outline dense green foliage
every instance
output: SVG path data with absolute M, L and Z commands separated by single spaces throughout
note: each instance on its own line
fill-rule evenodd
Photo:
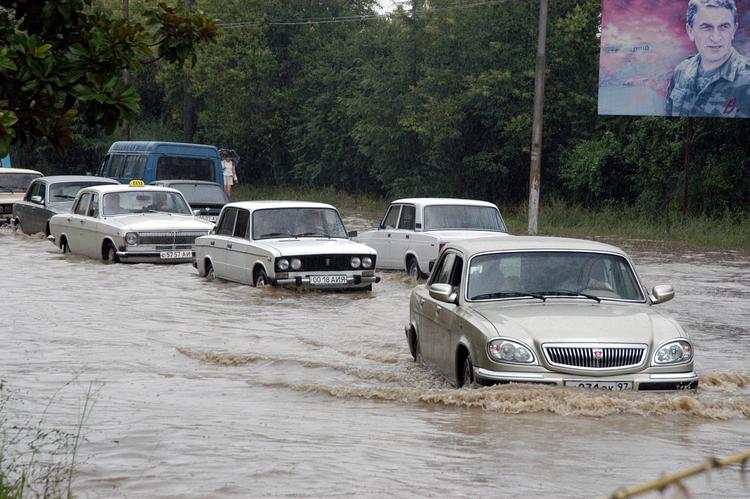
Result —
M 38 1 L 0 0 L 0 156 L 5 156 L 10 145 L 45 139 L 61 156 L 73 140 L 75 123 L 112 133 L 123 120 L 135 116 L 139 108 L 139 99 L 134 87 L 122 79 L 123 69 L 137 69 L 155 59 L 178 64 L 194 59 L 196 49 L 199 44 L 214 38 L 216 29 L 212 20 L 201 15 L 181 15 L 177 9 L 161 3 L 155 8 L 144 11 L 143 23 L 112 17 L 109 12 L 95 8 L 92 0 Z
M 322 188 L 386 196 L 423 195 L 472 197 L 490 200 L 505 206 L 517 205 L 527 198 L 538 0 L 471 2 L 460 0 L 415 0 L 414 10 L 400 8 L 387 17 L 375 16 L 373 0 L 197 0 L 196 6 L 218 20 L 219 42 L 201 49 L 194 67 L 187 69 L 199 111 L 195 141 L 236 149 L 240 156 L 239 181 L 253 184 Z M 555 198 L 588 208 L 625 205 L 657 218 L 680 210 L 686 120 L 674 118 L 622 118 L 597 116 L 600 0 L 555 0 L 550 6 L 542 168 L 542 200 Z M 696 119 L 688 186 L 691 212 L 725 219 L 742 216 L 750 210 L 749 121 L 741 120 Z M 130 75 L 141 97 L 141 116 L 130 124 L 134 139 L 161 140 L 181 137 L 183 70 L 161 63 Z M 94 171 L 109 142 L 120 138 L 92 128 L 80 130 L 85 139 L 73 146 L 64 165 L 47 151 L 25 148 L 16 155 L 29 166 L 39 166 L 46 171 Z M 109 0 L 99 2 L 114 12 L 120 2 Z M 131 0 L 131 15 L 144 3 Z

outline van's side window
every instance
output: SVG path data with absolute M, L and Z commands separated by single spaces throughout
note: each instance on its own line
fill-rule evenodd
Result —
M 135 163 L 135 167 L 132 176 L 133 179 L 144 179 L 144 174 L 146 162 L 148 155 L 138 155 Z
M 122 177 L 125 160 L 125 155 L 112 155 L 112 157 L 109 166 L 109 177 Z
M 135 170 L 139 156 L 133 155 L 128 155 L 126 157 L 123 177 L 128 178 L 139 178 L 134 175 Z
M 103 176 L 105 177 L 109 175 L 109 162 L 110 156 L 106 155 L 102 161 L 99 167 L 97 174 L 99 176 Z

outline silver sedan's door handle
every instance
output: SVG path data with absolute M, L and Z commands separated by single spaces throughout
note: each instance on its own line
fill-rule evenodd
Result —
M 227 248 L 232 248 L 232 244 L 230 243 L 228 243 L 227 246 Z
M 407 239 L 411 238 L 410 237 L 408 234 L 404 237 Z
M 442 310 L 442 307 L 441 306 L 437 306 L 436 309 L 435 316 L 439 315 Z
M 215 241 L 211 241 L 210 244 L 212 246 L 216 245 L 215 244 Z
M 388 232 L 387 237 L 390 238 L 391 236 L 390 232 L 389 234 Z
M 84 220 L 80 220 L 80 223 L 83 224 L 86 222 Z
M 68 222 L 71 222 L 71 218 L 69 216 L 67 219 Z

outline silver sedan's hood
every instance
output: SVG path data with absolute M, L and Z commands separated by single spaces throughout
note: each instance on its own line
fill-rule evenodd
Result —
M 290 255 L 329 254 L 365 254 L 374 255 L 377 253 L 372 248 L 350 240 L 341 238 L 322 238 L 303 237 L 299 238 L 272 239 L 255 241 L 259 244 L 267 245 L 280 253 L 280 255 Z
M 546 302 L 521 300 L 514 302 L 497 302 L 469 305 L 477 312 L 493 324 L 500 336 L 510 337 L 537 344 L 552 342 L 557 343 L 573 342 L 588 343 L 642 343 L 652 345 L 677 337 L 684 337 L 685 333 L 674 320 L 663 315 L 646 304 L 602 302 L 551 298 Z
M 125 215 L 106 217 L 103 219 L 109 224 L 122 230 L 139 232 L 150 231 L 202 230 L 208 231 L 214 227 L 213 224 L 189 215 L 158 214 L 151 213 L 147 214 Z

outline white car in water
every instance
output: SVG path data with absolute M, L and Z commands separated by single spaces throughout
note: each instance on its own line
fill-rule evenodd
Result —
M 31 182 L 35 179 L 42 176 L 42 173 L 34 170 L 15 168 L 0 168 L 0 223 L 6 221 L 11 221 L 13 214 L 13 207 L 15 203 L 22 200 Z
M 377 229 L 360 233 L 356 240 L 373 248 L 378 252 L 378 268 L 396 270 L 406 270 L 408 274 L 417 277 L 425 277 L 430 270 L 441 249 L 446 243 L 469 238 L 488 236 L 507 235 L 508 231 L 497 207 L 492 203 L 474 200 L 442 198 L 409 198 L 392 201 Z
M 72 252 L 111 262 L 183 263 L 193 261 L 193 244 L 197 237 L 207 235 L 214 225 L 195 217 L 182 194 L 175 189 L 153 186 L 144 186 L 142 181 L 134 181 L 129 185 L 102 185 L 84 188 L 78 192 L 70 213 L 54 215 L 49 220 L 50 234 L 49 239 L 65 252 Z
M 675 320 L 653 307 L 674 298 L 674 291 L 671 285 L 654 286 L 650 292 L 642 285 L 628 256 L 621 249 L 602 243 L 572 239 L 536 237 L 497 237 L 468 240 L 448 244 L 440 255 L 429 281 L 413 289 L 410 301 L 410 319 L 405 329 L 408 344 L 413 357 L 433 366 L 459 387 L 467 384 L 534 383 L 607 390 L 660 390 L 695 389 L 699 378 L 694 371 L 694 350 L 691 340 Z
M 224 206 L 213 234 L 196 239 L 194 264 L 200 275 L 212 279 L 217 278 L 258 286 L 269 284 L 327 289 L 368 289 L 379 280 L 374 271 L 377 255 L 373 249 L 350 240 L 338 211 L 331 205 L 320 203 L 288 201 L 249 201 L 230 203 Z

